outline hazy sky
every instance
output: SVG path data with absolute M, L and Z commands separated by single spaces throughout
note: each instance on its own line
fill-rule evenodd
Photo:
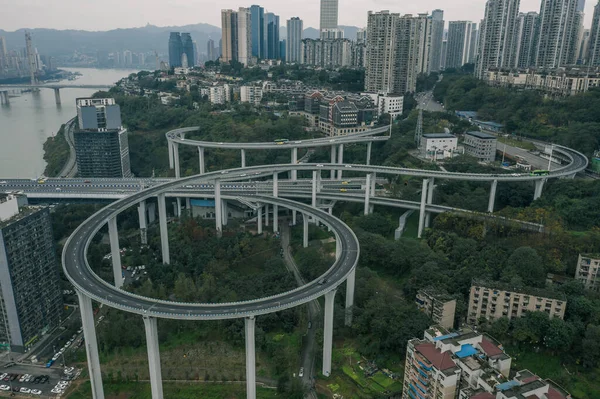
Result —
M 142 26 L 148 23 L 159 26 L 185 25 L 203 22 L 220 26 L 220 10 L 224 8 L 236 8 L 253 4 L 237 0 L 77 0 L 0 0 L 0 29 L 11 31 L 21 28 L 44 28 L 67 29 L 102 30 Z M 410 1 L 388 0 L 339 0 L 340 7 L 339 16 L 339 25 L 353 25 L 361 27 L 366 26 L 367 10 L 378 11 L 386 9 L 403 14 L 424 12 L 439 8 L 445 10 L 445 20 L 471 20 L 477 23 L 483 17 L 485 0 L 426 0 Z M 257 2 L 269 11 L 281 15 L 281 25 L 285 25 L 284 21 L 293 16 L 297 16 L 304 20 L 304 26 L 319 27 L 319 0 L 261 0 Z M 540 0 L 521 0 L 521 11 L 539 11 Z M 589 28 L 595 0 L 587 0 L 585 26 Z

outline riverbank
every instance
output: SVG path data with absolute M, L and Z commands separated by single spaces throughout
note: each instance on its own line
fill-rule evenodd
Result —
M 70 149 L 65 137 L 65 124 L 63 124 L 55 136 L 49 137 L 43 145 L 44 154 L 43 157 L 47 164 L 44 172 L 44 176 L 51 177 L 60 177 L 59 174 L 63 168 L 66 162 L 68 162 L 70 154 Z
M 36 77 L 39 82 L 45 82 L 51 80 L 63 80 L 76 75 L 75 73 L 68 71 L 58 69 L 47 74 L 40 76 Z M 0 85 L 19 84 L 28 84 L 31 82 L 29 74 L 27 76 L 4 78 L 0 79 Z

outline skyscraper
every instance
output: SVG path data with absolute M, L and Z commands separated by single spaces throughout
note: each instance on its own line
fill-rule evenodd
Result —
M 368 11 L 367 34 L 365 84 L 365 91 L 377 93 L 379 92 L 390 93 L 394 91 L 394 73 L 396 53 L 396 29 L 400 15 L 397 13 L 390 13 L 388 10 L 377 12 Z
M 110 178 L 131 177 L 130 163 L 127 130 L 122 127 L 121 121 L 120 108 L 112 98 L 78 98 L 76 101 L 79 124 L 79 129 L 74 132 L 74 142 L 78 172 L 81 177 Z
M 169 61 L 170 67 L 181 67 L 181 63 L 183 51 L 183 46 L 181 36 L 179 32 L 171 32 L 169 40 Z
M 530 12 L 526 13 L 520 13 L 519 15 L 517 31 L 517 43 L 518 47 L 517 54 L 517 68 L 526 68 L 534 65 L 534 57 L 536 49 L 537 37 L 537 30 L 538 18 L 539 16 L 537 12 Z
M 0 68 L 4 67 L 7 63 L 7 51 L 5 38 L 2 36 L 0 36 Z
M 264 12 L 264 8 L 258 5 L 252 5 L 250 8 L 251 15 L 252 37 L 252 56 L 258 59 L 266 58 L 264 53 L 265 31 Z
M 265 53 L 263 58 L 268 59 L 279 59 L 279 41 L 280 43 L 279 34 L 279 17 L 273 13 L 265 13 L 264 18 L 264 28 L 265 38 L 264 45 Z
M 539 30 L 538 43 L 535 54 L 535 66 L 539 68 L 553 68 L 566 65 L 574 64 L 576 60 L 576 48 L 582 21 L 582 12 L 578 11 L 578 0 L 542 0 L 540 9 L 539 22 Z
M 432 20 L 425 12 L 424 14 L 419 14 L 415 17 L 409 14 L 401 16 L 398 21 L 397 33 L 396 37 L 397 47 L 395 67 L 394 88 L 395 93 L 402 94 L 415 91 L 417 78 L 419 74 L 430 72 L 430 60 Z
M 252 62 L 252 41 L 251 18 L 250 8 L 239 8 L 237 15 L 237 42 L 238 46 L 237 53 L 237 61 L 246 66 L 250 65 Z
M 338 0 L 320 0 L 320 30 L 327 29 L 334 29 L 338 28 Z
M 191 67 L 195 66 L 195 58 L 194 45 L 190 33 L 181 33 L 182 50 L 182 54 L 185 54 L 187 58 L 187 67 Z
M 594 7 L 594 11 L 591 29 L 590 32 L 587 53 L 587 64 L 595 66 L 600 65 L 600 2 Z
M 222 16 L 221 63 L 228 63 L 233 60 L 237 60 L 237 13 L 232 10 L 222 10 L 221 14 Z
M 301 57 L 302 38 L 303 30 L 303 21 L 297 17 L 293 17 L 287 21 L 286 57 L 286 62 L 291 63 L 300 63 Z
M 471 53 L 472 35 L 473 23 L 470 21 L 449 21 L 447 49 L 445 67 L 448 68 L 459 68 L 469 62 L 469 57 Z
M 36 55 L 33 49 L 31 34 L 29 32 L 25 32 L 26 50 L 26 54 L 27 56 L 30 75 L 31 84 L 33 85 L 37 83 L 36 73 L 38 69 L 37 66 Z
M 444 21 L 443 10 L 437 9 L 432 11 L 431 19 L 432 19 L 431 47 L 430 64 L 431 62 L 431 72 L 438 72 L 441 67 L 441 62 L 442 44 L 444 32 Z
M 25 352 L 47 332 L 59 324 L 62 310 L 62 301 L 59 272 L 59 265 L 53 240 L 51 219 L 48 208 L 26 207 L 26 200 L 12 195 L 0 194 L 0 347 L 7 346 L 14 352 Z
M 215 44 L 213 39 L 209 39 L 207 42 L 207 57 L 208 61 L 213 61 L 217 58 L 215 52 L 215 48 L 214 44 Z
M 479 48 L 478 52 L 475 72 L 477 77 L 481 78 L 486 70 L 493 67 L 500 67 L 511 68 L 516 65 L 516 51 L 517 47 L 516 40 L 516 30 L 520 0 L 487 0 L 484 17 L 480 26 L 480 31 Z

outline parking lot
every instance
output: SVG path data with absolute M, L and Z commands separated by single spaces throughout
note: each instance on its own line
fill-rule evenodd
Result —
M 57 367 L 50 368 L 46 368 L 42 366 L 17 364 L 11 366 L 10 362 L 8 367 L 0 367 L 0 396 L 11 396 L 14 392 L 15 396 L 25 397 L 54 398 L 59 397 L 66 389 L 72 379 L 79 377 L 80 370 L 73 368 L 66 369 L 70 373 L 65 373 L 65 369 Z

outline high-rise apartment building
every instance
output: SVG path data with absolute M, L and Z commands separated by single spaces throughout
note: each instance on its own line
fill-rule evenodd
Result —
M 169 40 L 169 63 L 170 67 L 181 67 L 182 56 L 183 54 L 183 45 L 180 33 L 178 32 L 171 32 Z
M 399 14 L 386 11 L 376 12 L 368 11 L 367 34 L 365 84 L 365 91 L 377 93 L 378 92 L 389 93 L 394 92 L 395 66 L 395 62 L 397 49 L 397 29 Z
M 577 58 L 576 63 L 579 65 L 584 65 L 588 64 L 588 50 L 590 35 L 590 29 L 581 29 L 576 53 L 577 53 Z
M 539 68 L 554 68 L 567 65 L 575 64 L 577 55 L 576 50 L 583 17 L 581 11 L 578 11 L 578 0 L 542 0 L 540 9 L 539 20 L 539 31 L 535 56 L 535 66 Z
M 286 63 L 300 63 L 301 59 L 302 51 L 302 43 L 303 25 L 303 21 L 297 17 L 293 17 L 287 21 L 287 28 L 286 51 Z
M 412 92 L 416 91 L 416 83 L 418 75 L 424 73 L 426 74 L 430 72 L 431 31 L 432 29 L 431 18 L 426 14 L 419 14 L 415 17 L 409 14 L 403 16 L 398 19 L 396 42 L 397 46 L 395 65 L 394 92 L 399 93 Z
M 194 48 L 194 44 L 192 39 L 190 33 L 181 33 L 182 49 L 182 58 L 184 53 L 187 59 L 187 67 L 192 67 L 196 65 L 195 60 L 196 60 L 196 56 Z M 183 61 L 182 64 L 183 67 Z
M 62 294 L 60 286 L 59 265 L 54 246 L 50 214 L 48 208 L 32 207 L 24 206 L 27 200 L 12 195 L 0 194 L 0 347 L 6 347 L 15 352 L 25 352 L 45 334 L 60 322 L 62 307 Z
M 445 68 L 459 68 L 471 61 L 472 51 L 471 47 L 473 43 L 472 30 L 474 24 L 470 21 L 449 21 L 447 50 L 445 64 Z
M 207 60 L 209 61 L 213 61 L 217 58 L 216 55 L 215 48 L 215 44 L 213 39 L 209 39 L 207 42 Z
M 76 103 L 79 122 L 79 129 L 74 132 L 74 141 L 78 171 L 80 177 L 112 178 L 123 177 L 131 177 L 127 130 L 122 127 L 119 107 L 112 98 L 77 98 Z
M 0 68 L 2 68 L 8 63 L 7 56 L 8 55 L 7 50 L 5 37 L 1 36 L 0 37 Z
M 517 52 L 517 68 L 526 68 L 534 65 L 534 58 L 536 49 L 536 45 L 538 41 L 537 29 L 539 18 L 539 14 L 535 12 L 530 12 L 526 13 L 520 13 L 518 17 L 517 36 L 517 43 L 518 47 Z
M 279 44 L 280 40 L 279 36 L 280 28 L 280 22 L 279 17 L 273 13 L 265 13 L 264 18 L 264 23 L 265 25 L 264 30 L 265 34 L 264 43 L 265 53 L 263 58 L 268 59 L 279 59 Z
M 320 30 L 329 29 L 334 29 L 338 28 L 338 0 L 320 0 Z
M 447 292 L 436 289 L 432 287 L 421 289 L 417 292 L 415 300 L 418 308 L 425 313 L 432 319 L 434 323 L 448 329 L 452 329 L 454 325 L 454 321 L 456 306 L 456 299 L 452 298 Z
M 484 18 L 480 25 L 479 42 L 476 66 L 475 72 L 477 77 L 481 78 L 486 70 L 490 68 L 514 68 L 516 64 L 516 32 L 520 0 L 488 0 L 486 4 Z
M 589 40 L 587 50 L 587 64 L 590 65 L 596 66 L 600 65 L 600 2 L 595 5 L 591 28 L 590 31 Z
M 258 5 L 253 5 L 250 7 L 251 19 L 251 30 L 252 42 L 252 56 L 258 59 L 262 59 L 266 58 L 264 49 L 265 33 L 264 8 Z
M 326 68 L 332 68 L 352 65 L 353 56 L 352 49 L 352 42 L 347 39 L 326 40 L 316 39 L 302 39 L 301 63 L 305 65 L 309 65 Z
M 430 68 L 431 72 L 437 72 L 441 69 L 442 63 L 442 45 L 445 25 L 444 20 L 443 10 L 437 9 L 432 11 L 431 20 L 432 20 L 431 45 L 430 64 Z
M 222 10 L 221 14 L 222 18 L 222 50 L 221 61 L 227 63 L 231 61 L 237 61 L 247 66 L 252 64 L 252 22 L 250 9 L 241 7 L 238 11 L 228 10 Z

